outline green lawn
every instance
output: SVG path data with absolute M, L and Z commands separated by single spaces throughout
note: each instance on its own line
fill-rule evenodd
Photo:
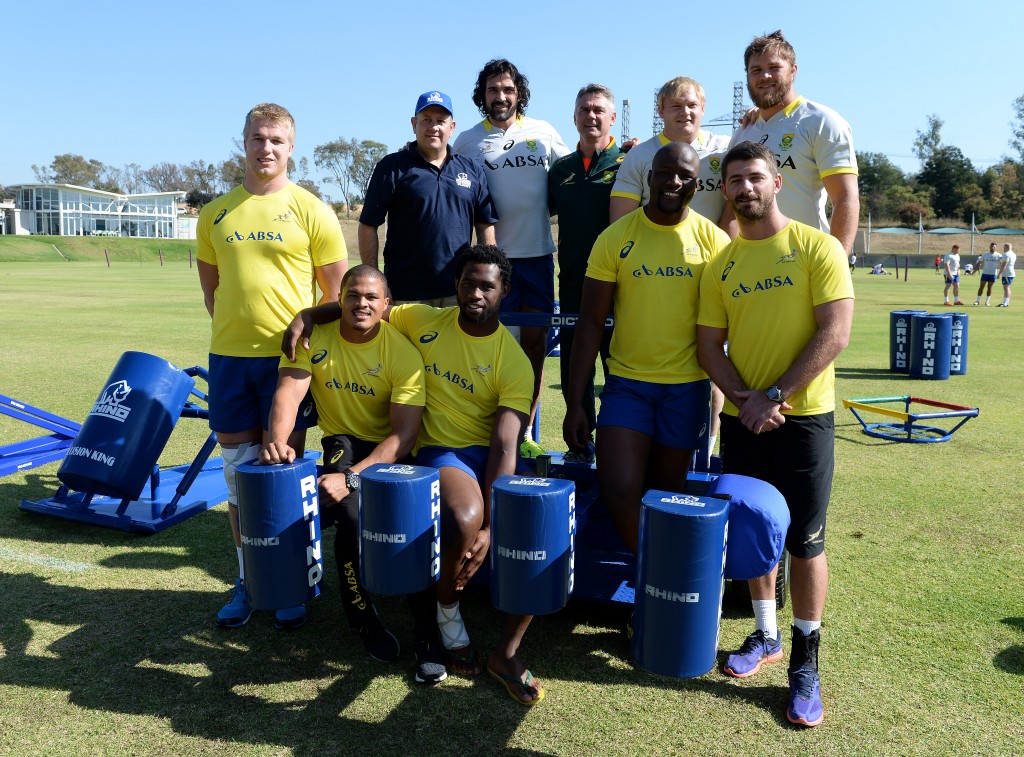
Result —
M 908 282 L 857 274 L 858 301 L 853 342 L 837 365 L 839 398 L 909 394 L 980 407 L 981 413 L 945 444 L 898 444 L 864 436 L 849 411 L 837 410 L 837 467 L 829 523 L 831 582 L 821 654 L 826 721 L 815 730 L 798 730 L 785 723 L 786 665 L 776 665 L 743 682 L 713 672 L 692 681 L 655 677 L 632 666 L 619 610 L 576 602 L 559 614 L 537 619 L 524 644 L 523 657 L 547 688 L 545 702 L 530 710 L 517 706 L 491 678 L 451 679 L 429 691 L 412 684 L 411 631 L 404 601 L 384 598 L 379 606 L 406 650 L 394 665 L 371 662 L 344 625 L 331 556 L 324 594 L 311 605 L 311 621 L 297 633 L 278 634 L 263 614 L 235 633 L 219 631 L 212 622 L 236 569 L 224 505 L 150 538 L 23 514 L 17 501 L 52 493 L 57 464 L 0 480 L 0 754 L 437 754 L 458 753 L 573 754 L 1024 754 L 1024 542 L 1019 493 L 1024 487 L 1020 450 L 1024 426 L 1013 407 L 1024 362 L 1024 298 L 1009 309 L 971 308 L 967 375 L 940 382 L 916 382 L 887 372 L 889 311 L 910 307 L 935 308 L 941 301 L 940 278 L 914 269 Z M 209 325 L 187 253 L 165 267 L 144 256 L 142 262 L 0 263 L 2 393 L 81 421 L 121 353 L 130 349 L 152 352 L 183 366 L 205 364 Z M 484 595 L 475 592 L 463 604 L 476 643 L 485 651 L 496 641 L 499 619 Z M 557 365 L 549 359 L 543 407 L 543 442 L 561 449 Z M 207 433 L 201 422 L 183 420 L 162 457 L 165 464 L 188 462 Z M 748 607 L 728 605 L 720 630 L 723 650 L 737 645 L 752 627 Z M 36 435 L 27 427 L 2 418 L 0 442 Z

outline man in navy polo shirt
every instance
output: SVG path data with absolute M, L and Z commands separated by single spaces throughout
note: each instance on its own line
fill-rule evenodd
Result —
M 361 263 L 378 266 L 379 228 L 387 219 L 388 223 L 384 252 L 384 268 L 395 304 L 414 301 L 439 307 L 455 306 L 455 282 L 454 259 L 461 250 L 471 245 L 474 228 L 479 244 L 495 244 L 494 225 L 498 218 L 482 167 L 470 158 L 453 154 L 448 143 L 456 127 L 450 98 L 444 93 L 432 90 L 419 96 L 411 123 L 416 138 L 398 151 L 387 155 L 375 166 L 359 221 L 358 244 Z

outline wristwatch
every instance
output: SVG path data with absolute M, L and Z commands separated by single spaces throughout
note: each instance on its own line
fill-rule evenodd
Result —
M 784 402 L 785 398 L 783 393 L 777 385 L 771 385 L 766 391 L 766 397 L 773 402 L 780 404 Z
M 360 484 L 360 478 L 359 474 L 348 469 L 345 473 L 345 482 L 348 489 L 352 492 L 358 491 Z

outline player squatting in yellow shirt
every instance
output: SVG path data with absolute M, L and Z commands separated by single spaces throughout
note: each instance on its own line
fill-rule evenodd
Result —
M 700 287 L 699 326 L 728 329 L 729 358 L 750 389 L 766 389 L 789 368 L 817 330 L 813 308 L 824 303 L 855 297 L 845 252 L 840 242 L 832 236 L 802 223 L 791 220 L 783 230 L 765 240 L 749 240 L 739 237 L 726 247 L 708 266 Z M 834 411 L 834 365 L 830 366 L 785 401 L 793 407 L 786 415 L 808 416 Z M 727 397 L 724 411 L 732 416 L 738 415 L 738 409 Z
M 278 192 L 262 196 L 252 195 L 240 186 L 204 206 L 200 214 L 197 230 L 197 255 L 199 260 L 218 267 L 219 281 L 215 296 L 210 350 L 213 354 L 240 357 L 271 357 L 279 355 L 281 333 L 300 309 L 316 304 L 315 268 L 347 259 L 347 251 L 337 218 L 330 207 L 310 193 L 293 183 Z
M 617 317 L 610 348 L 609 370 L 612 375 L 659 384 L 684 383 L 708 378 L 696 360 L 696 323 L 700 280 L 708 261 L 729 244 L 729 237 L 712 222 L 697 213 L 690 213 L 678 224 L 671 226 L 655 224 L 646 217 L 643 208 L 638 208 L 607 228 L 598 238 L 589 259 L 586 277 L 615 284 L 614 309 Z
M 439 309 L 415 303 L 393 307 L 389 316 L 390 324 L 406 336 L 421 356 L 427 391 L 426 409 L 416 447 L 435 446 L 458 448 L 489 445 L 497 407 L 502 406 L 525 414 L 529 414 L 534 381 L 532 368 L 525 354 L 509 331 L 501 325 L 494 334 L 478 338 L 467 334 L 458 326 L 459 307 Z

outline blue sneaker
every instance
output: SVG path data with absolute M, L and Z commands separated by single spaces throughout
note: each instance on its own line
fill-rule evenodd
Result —
M 306 620 L 306 610 L 305 605 L 300 605 L 295 607 L 278 610 L 275 613 L 275 618 L 274 627 L 278 630 L 293 630 L 303 626 Z
M 733 677 L 742 678 L 750 677 L 758 672 L 763 664 L 776 662 L 782 659 L 783 655 L 781 640 L 781 633 L 777 639 L 766 637 L 763 631 L 757 630 L 748 636 L 738 651 L 729 655 L 723 668 L 723 672 Z
M 241 579 L 237 579 L 235 584 L 229 592 L 231 598 L 228 603 L 221 608 L 217 615 L 217 623 L 219 627 L 231 629 L 243 626 L 249 619 L 253 611 L 249 604 L 245 585 Z
M 820 643 L 820 632 L 816 630 L 805 636 L 795 625 L 792 629 L 792 645 L 789 669 L 790 703 L 787 712 L 787 719 L 794 724 L 812 727 L 821 723 L 823 719 L 823 708 L 820 692 L 820 678 L 818 672 L 818 655 Z
M 820 694 L 820 677 L 816 670 L 807 665 L 789 673 L 790 697 L 790 703 L 786 715 L 790 723 L 811 727 L 815 726 L 821 723 L 823 719 L 823 707 Z

